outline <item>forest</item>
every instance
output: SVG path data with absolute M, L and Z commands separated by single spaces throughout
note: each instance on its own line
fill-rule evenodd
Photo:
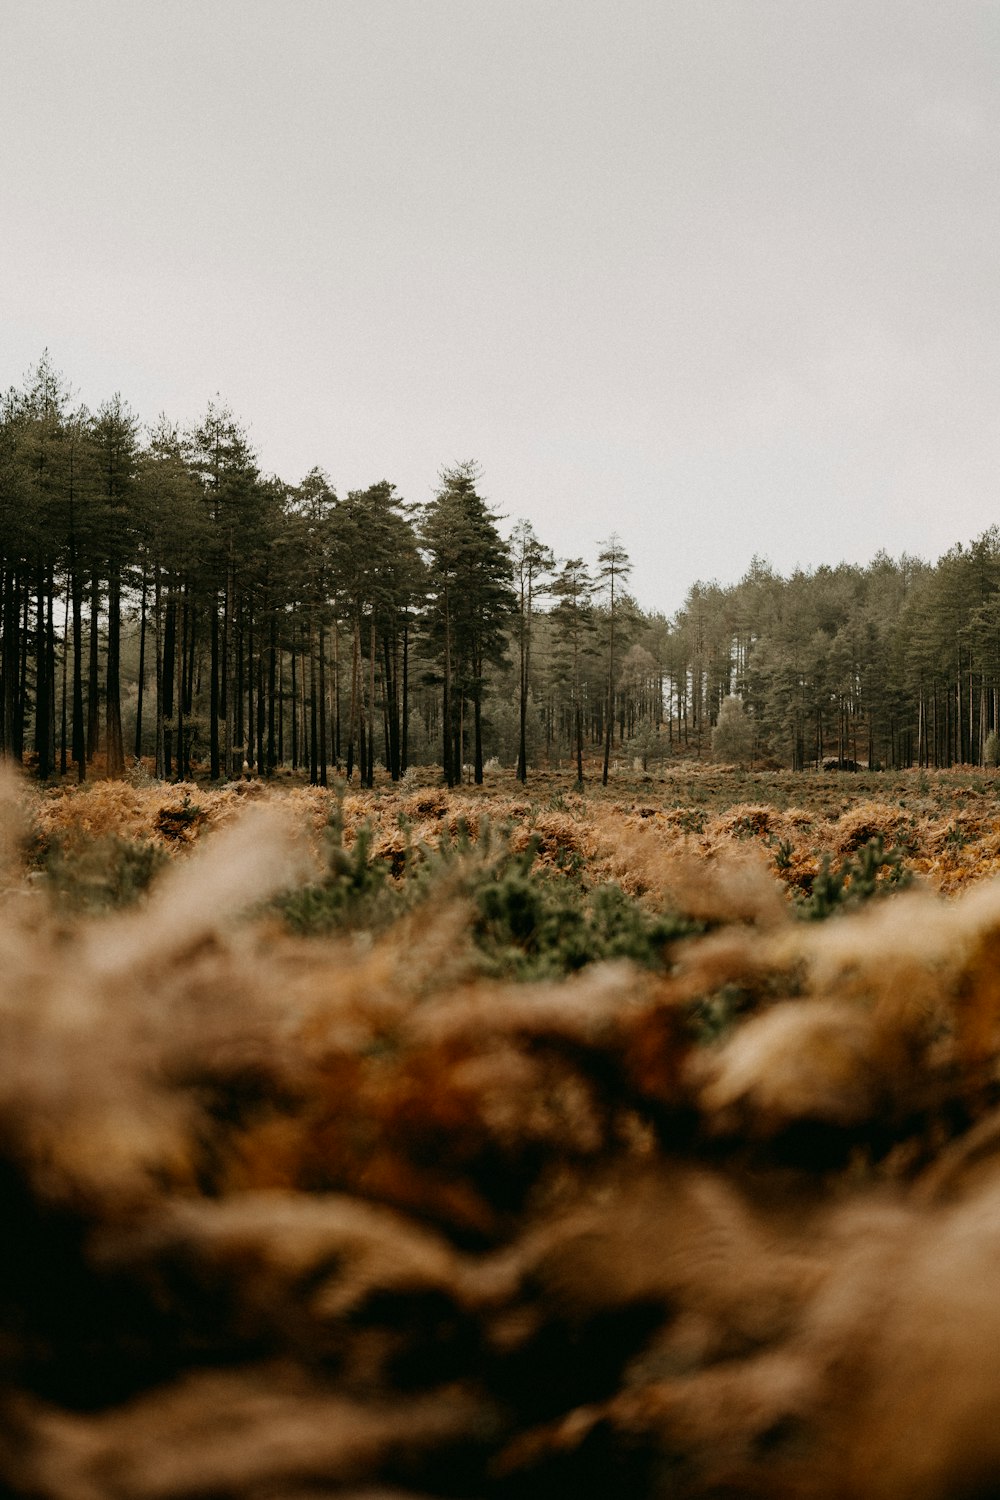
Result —
M 137 759 L 165 780 L 295 771 L 324 786 L 334 766 L 372 787 L 377 765 L 395 782 L 412 766 L 439 765 L 446 783 L 481 782 L 486 762 L 527 770 L 599 761 L 605 783 L 613 760 L 645 768 L 676 755 L 778 768 L 993 765 L 1000 755 L 1000 531 L 954 547 L 935 563 L 880 554 L 868 565 L 825 565 L 783 577 L 756 556 L 739 583 L 696 582 L 674 615 L 643 612 L 628 591 L 630 558 L 619 536 L 609 536 L 590 565 L 582 556 L 558 561 L 528 520 L 517 521 L 504 538 L 473 461 L 445 468 L 429 503 L 408 502 L 388 479 L 340 496 L 318 466 L 295 486 L 263 472 L 240 420 L 218 402 L 188 431 L 162 417 L 148 430 L 120 394 L 91 412 L 78 404 L 47 354 L 0 407 L 0 751 L 39 776 L 118 776 Z

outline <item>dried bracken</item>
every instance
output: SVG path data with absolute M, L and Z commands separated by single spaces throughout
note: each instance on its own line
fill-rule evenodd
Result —
M 920 888 L 819 923 L 797 920 L 771 843 L 825 828 L 822 855 L 863 827 L 894 835 L 881 804 L 813 820 L 749 796 L 692 833 L 648 794 L 631 807 L 571 797 L 544 808 L 502 794 L 267 792 L 121 787 L 37 800 L 9 783 L 0 831 L 0 1183 L 6 1228 L 0 1252 L 0 1486 L 25 1500 L 264 1500 L 593 1497 L 935 1500 L 992 1495 L 1000 1456 L 1000 1318 L 993 1289 L 1000 1262 L 1000 886 L 985 880 L 951 901 Z M 655 963 L 593 962 L 554 980 L 486 977 L 473 940 L 479 883 L 599 893 L 615 875 L 638 910 L 684 916 Z M 85 918 L 51 905 L 37 876 L 39 839 L 161 839 L 168 863 L 133 909 Z M 370 864 L 394 901 L 382 926 L 346 923 L 323 938 L 295 936 L 271 898 L 317 879 L 333 815 L 351 879 Z M 900 815 L 912 847 L 965 858 L 979 824 L 944 807 Z M 514 829 L 516 880 L 491 841 L 504 821 Z

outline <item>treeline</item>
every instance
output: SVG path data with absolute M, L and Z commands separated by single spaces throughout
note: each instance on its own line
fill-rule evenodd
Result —
M 531 764 L 600 765 L 605 782 L 617 755 L 646 766 L 672 754 L 731 757 L 803 768 L 825 760 L 897 767 L 990 761 L 1000 748 L 1000 533 L 994 530 L 931 565 L 906 557 L 780 576 L 757 559 L 737 585 L 696 584 L 674 618 L 641 612 L 627 592 L 630 558 L 613 535 L 590 568 L 581 557 L 558 561 L 525 520 L 504 540 L 470 462 L 445 470 L 429 504 L 407 504 L 388 480 L 339 496 L 319 468 L 295 486 L 262 473 L 244 429 L 228 410 L 214 404 L 189 431 L 162 419 L 148 432 L 119 395 L 92 412 L 76 405 L 46 356 L 22 386 L 6 393 L 0 413 L 0 754 L 30 763 L 39 775 L 120 775 L 133 758 L 151 761 L 159 777 L 271 775 L 285 766 L 325 785 L 333 765 L 371 786 L 379 764 L 396 780 L 413 764 L 440 765 L 447 784 L 482 777 L 490 756 L 526 775 Z
M 697 584 L 670 625 L 668 666 L 673 712 L 682 718 L 684 746 L 704 749 L 724 698 L 738 695 L 751 722 L 757 753 L 799 770 L 832 759 L 875 767 L 944 767 L 956 764 L 997 764 L 1000 752 L 1000 530 L 992 528 L 969 545 L 956 545 L 934 565 L 907 556 L 895 561 L 882 553 L 865 567 L 843 564 L 782 577 L 756 558 L 745 577 L 733 587 Z
M 599 563 L 608 601 L 594 613 L 591 582 L 581 562 L 569 562 L 552 581 L 553 559 L 526 522 L 506 542 L 478 489 L 478 469 L 470 462 L 443 471 L 436 496 L 425 506 L 408 505 L 387 480 L 339 497 L 319 468 L 295 486 L 261 473 L 245 431 L 228 410 L 212 404 L 198 425 L 184 432 L 163 418 L 148 434 L 118 395 L 93 412 L 73 405 L 65 383 L 45 356 L 23 385 L 6 393 L 0 415 L 0 754 L 32 763 L 38 775 L 120 775 L 132 758 L 149 757 L 160 777 L 232 777 L 248 767 L 265 776 L 286 765 L 325 785 L 333 763 L 371 786 L 378 762 L 397 780 L 413 762 L 440 764 L 449 785 L 467 773 L 481 782 L 485 759 L 509 746 L 511 701 L 516 705 L 516 751 L 522 778 L 536 740 L 538 661 L 533 652 L 543 577 L 558 594 L 551 643 L 565 669 L 568 720 L 582 766 L 584 733 L 610 750 L 618 670 L 614 637 L 629 562 L 614 538 Z M 593 675 L 584 671 L 599 639 L 607 656 L 595 702 L 583 703 Z

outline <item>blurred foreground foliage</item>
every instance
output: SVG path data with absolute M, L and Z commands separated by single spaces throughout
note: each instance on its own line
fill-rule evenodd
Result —
M 987 1500 L 1000 1467 L 997 1270 L 1000 1232 L 1000 885 L 982 880 L 952 900 L 923 887 L 896 895 L 909 873 L 988 870 L 997 824 L 984 783 L 928 810 L 915 777 L 912 797 L 861 799 L 826 818 L 816 808 L 741 800 L 698 816 L 651 793 L 610 803 L 562 789 L 489 798 L 410 786 L 381 795 L 113 786 L 32 801 L 9 787 L 0 818 L 0 1365 L 0 1491 L 23 1500 L 306 1500 L 608 1500 L 750 1500 Z

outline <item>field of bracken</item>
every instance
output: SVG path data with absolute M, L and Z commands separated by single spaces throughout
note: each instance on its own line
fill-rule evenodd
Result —
M 64 790 L 3 782 L 0 953 L 0 1361 L 0 1487 L 27 1500 L 391 1500 L 609 1497 L 927 1500 L 994 1495 L 1000 1456 L 1000 914 L 1000 779 L 988 771 L 802 775 L 677 765 L 653 776 L 619 773 L 607 789 L 547 773 L 444 791 L 428 773 L 369 791 L 247 781 L 219 789 L 135 779 Z
M 835 870 L 876 839 L 894 862 L 884 873 L 898 882 L 901 876 L 947 895 L 1000 870 L 1000 772 L 965 769 L 871 774 L 760 772 L 681 763 L 659 776 L 619 773 L 605 789 L 596 776 L 582 789 L 566 774 L 534 774 L 524 788 L 508 773 L 488 774 L 485 785 L 443 790 L 433 772 L 415 772 L 403 783 L 360 792 L 335 777 L 329 789 L 287 783 L 236 782 L 219 791 L 191 784 L 162 785 L 147 777 L 25 794 L 36 842 L 33 865 L 56 877 L 59 853 L 73 862 L 75 884 L 97 867 L 108 873 L 118 853 L 133 862 L 185 855 L 205 831 L 229 823 L 251 800 L 281 803 L 311 833 L 315 852 L 322 853 L 322 834 L 334 814 L 348 849 L 363 829 L 370 861 L 385 861 L 395 877 L 464 828 L 474 844 L 483 819 L 521 851 L 533 836 L 538 842 L 537 870 L 571 872 L 591 884 L 614 880 L 631 896 L 657 890 L 680 855 L 685 865 L 737 852 L 776 877 L 793 903 L 809 895 L 825 861 Z M 121 899 L 109 891 L 94 892 L 96 902 Z

